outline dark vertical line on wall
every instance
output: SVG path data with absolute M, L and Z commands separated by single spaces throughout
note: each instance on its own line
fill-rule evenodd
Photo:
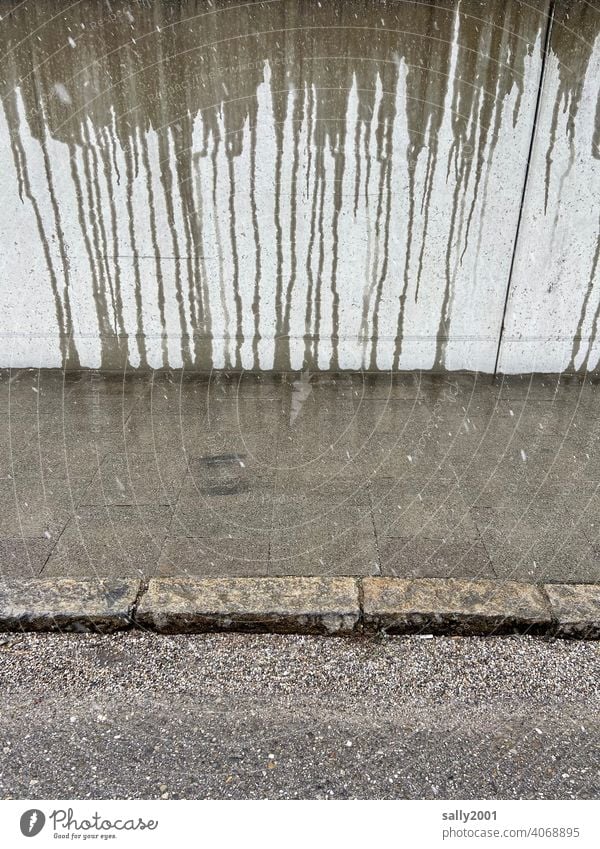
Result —
M 171 165 L 171 159 L 173 147 L 176 143 L 174 139 L 170 138 L 170 127 L 161 127 L 157 133 L 158 137 L 160 180 L 162 188 L 164 201 L 174 258 L 174 272 L 175 298 L 179 320 L 180 332 L 180 352 L 184 366 L 193 364 L 194 360 L 193 339 L 186 326 L 186 313 L 182 271 L 182 258 L 175 218 L 175 206 L 173 173 Z
M 235 178 L 234 146 L 232 142 L 226 145 L 226 152 L 228 163 L 229 189 L 230 237 L 232 272 L 232 286 L 236 317 L 236 325 L 233 367 L 237 370 L 241 370 L 242 366 L 241 355 L 241 350 L 243 343 L 243 307 L 240 289 L 240 266 L 237 241 Z
M 261 261 L 262 257 L 256 198 L 256 163 L 257 141 L 257 117 L 256 106 L 250 119 L 250 200 L 255 256 L 255 273 L 252 309 L 254 320 L 254 330 L 252 343 L 253 357 L 253 366 L 256 371 L 260 369 L 259 347 L 260 343 L 260 294 L 261 272 Z
M 144 332 L 143 315 L 142 277 L 140 272 L 139 253 L 137 244 L 133 202 L 134 180 L 134 164 L 131 149 L 132 140 L 122 146 L 125 162 L 126 192 L 126 206 L 128 214 L 128 227 L 132 258 L 134 286 L 134 293 L 136 316 L 136 334 L 141 367 L 148 367 L 146 337 Z
M 283 318 L 283 338 L 285 342 L 285 353 L 282 367 L 292 370 L 291 363 L 291 347 L 290 336 L 292 301 L 298 273 L 298 257 L 297 250 L 299 193 L 298 186 L 298 175 L 301 157 L 300 147 L 301 143 L 300 139 L 305 118 L 306 101 L 304 97 L 296 96 L 294 102 L 293 122 L 292 123 L 294 139 L 293 158 L 291 182 L 291 208 L 289 229 L 290 247 L 290 272 L 285 297 L 285 308 Z
M 502 320 L 494 369 L 494 375 L 497 374 L 505 326 L 508 305 L 519 239 L 526 194 L 529 183 L 529 177 L 534 147 L 537 134 L 537 130 L 547 63 L 555 12 L 556 0 L 550 0 L 547 20 L 547 24 L 542 51 L 540 74 L 532 128 L 519 210 L 505 297 Z

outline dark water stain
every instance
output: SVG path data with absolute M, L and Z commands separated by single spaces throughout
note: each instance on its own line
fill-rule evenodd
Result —
M 578 0 L 561 0 L 556 4 L 550 49 L 558 61 L 558 72 L 559 82 L 553 107 L 549 142 L 546 152 L 546 169 L 544 189 L 544 210 L 547 211 L 552 172 L 553 155 L 557 139 L 558 125 L 561 113 L 567 116 L 566 129 L 570 153 L 567 171 L 573 167 L 575 156 L 575 125 L 586 75 L 594 44 L 599 32 L 600 24 L 598 13 L 590 4 L 578 2 Z
M 284 240 L 281 210 L 282 200 L 282 174 L 284 150 L 284 133 L 288 99 L 286 90 L 281 91 L 275 82 L 275 90 L 272 97 L 272 106 L 274 118 L 274 129 L 276 141 L 276 150 L 274 182 L 275 197 L 274 202 L 274 218 L 276 254 L 275 303 L 275 362 L 282 362 L 282 347 L 286 344 L 283 338 L 284 313 L 283 298 L 283 261 Z M 287 242 L 291 234 L 286 233 L 285 238 Z
M 551 135 L 546 154 L 546 167 L 544 201 L 544 209 L 547 210 L 552 177 L 553 154 L 557 139 L 558 125 L 562 115 L 569 146 L 569 159 L 566 169 L 560 176 L 557 192 L 558 197 L 567 176 L 575 166 L 576 152 L 576 140 L 575 125 L 592 50 L 599 33 L 598 12 L 588 4 L 582 4 L 568 0 L 557 4 L 551 42 L 551 48 L 558 61 L 559 85 L 552 115 Z M 597 292 L 600 249 L 600 221 L 599 217 L 597 242 L 587 277 L 587 285 L 575 330 L 568 369 L 586 372 L 590 365 L 590 356 L 600 329 L 600 303 L 596 308 L 590 320 L 590 338 L 583 338 L 583 330 L 591 300 Z M 599 79 L 590 149 L 591 158 L 600 159 L 600 83 Z M 578 369 L 575 364 L 584 344 L 588 344 L 586 353 Z M 557 204 L 553 225 L 555 230 L 561 204 Z
M 41 245 L 49 276 L 52 293 L 55 306 L 56 319 L 59 330 L 59 341 L 61 356 L 63 363 L 69 363 L 71 356 L 68 331 L 69 331 L 59 287 L 58 276 L 53 264 L 49 241 L 44 226 L 37 199 L 31 188 L 28 172 L 26 155 L 19 134 L 14 132 L 11 135 L 11 147 L 16 171 L 18 176 L 19 192 L 22 201 L 25 196 L 31 204 Z M 13 96 L 9 96 L 3 99 L 4 112 L 9 126 L 19 129 L 19 121 Z
M 515 95 L 513 123 L 519 119 L 528 61 L 542 38 L 549 4 L 476 0 L 386 3 L 381 0 L 335 0 L 321 6 L 299 0 L 276 0 L 244 6 L 231 2 L 90 3 L 56 2 L 23 7 L 9 2 L 0 26 L 4 50 L 1 79 L 19 196 L 32 208 L 53 297 L 64 365 L 76 366 L 71 269 L 64 233 L 66 214 L 78 224 L 90 275 L 104 367 L 123 365 L 132 344 L 124 318 L 122 253 L 132 255 L 134 328 L 141 366 L 148 366 L 149 344 L 144 333 L 144 294 L 157 291 L 162 364 L 168 366 L 167 303 L 174 286 L 184 366 L 207 368 L 215 363 L 214 304 L 219 302 L 225 325 L 225 366 L 242 368 L 243 287 L 252 288 L 252 366 L 259 369 L 261 318 L 267 271 L 264 239 L 272 237 L 275 258 L 275 368 L 290 368 L 290 336 L 304 336 L 304 366 L 317 369 L 322 328 L 332 326 L 329 368 L 340 368 L 339 341 L 346 333 L 340 322 L 339 261 L 353 246 L 339 242 L 342 215 L 370 215 L 370 280 L 357 268 L 356 295 L 366 367 L 377 368 L 377 343 L 386 287 L 391 286 L 398 313 L 392 367 L 402 363 L 407 300 L 433 302 L 439 310 L 434 368 L 444 370 L 452 305 L 473 229 L 486 210 L 490 170 L 500 135 L 506 100 Z M 546 204 L 561 112 L 565 110 L 572 161 L 575 149 L 575 123 L 599 18 L 587 4 L 559 0 L 551 50 L 558 59 L 560 82 L 546 157 Z M 265 162 L 257 132 L 259 92 L 268 64 L 276 146 L 273 162 Z M 61 210 L 49 138 L 64 144 L 76 201 L 74 210 Z M 141 239 L 135 228 L 133 192 L 143 179 L 153 256 L 151 280 L 139 255 Z M 445 245 L 433 244 L 429 231 L 435 193 L 444 169 L 450 206 Z M 242 222 L 236 211 L 243 187 L 236 184 L 236 160 L 244 154 L 244 138 L 249 138 L 249 221 Z M 26 166 L 31 136 L 43 151 L 47 184 L 33 185 Z M 396 148 L 394 130 L 401 65 L 406 78 L 406 136 Z M 259 193 L 274 193 L 275 217 L 272 236 L 259 216 Z M 238 246 L 242 225 L 253 235 L 252 281 Z M 125 181 L 127 223 L 119 223 L 114 197 Z M 305 297 L 303 327 L 291 326 L 292 300 Z M 284 129 L 293 127 L 291 168 L 283 168 Z M 445 162 L 440 163 L 441 135 L 450 113 L 451 143 Z M 432 281 L 423 273 L 428 252 L 435 252 L 441 273 Z M 407 197 L 407 220 L 393 220 L 392 203 L 397 196 Z M 580 321 L 583 326 L 598 265 L 596 254 Z M 358 93 L 356 125 L 347 126 L 350 92 Z M 403 260 L 391 264 L 390 237 L 403 245 Z M 347 169 L 354 169 L 352 197 L 345 199 L 342 190 Z M 158 142 L 159 174 L 148 149 L 151 131 Z M 394 165 L 406 161 L 406 184 L 396 184 Z M 207 244 L 206 214 L 215 222 L 215 245 Z M 216 256 L 217 278 L 209 277 L 205 253 Z M 307 218 L 306 256 L 301 255 L 299 233 Z M 204 184 L 200 164 L 209 160 L 212 185 Z M 289 276 L 284 275 L 284 244 L 291 261 Z M 18 118 L 16 92 L 24 105 L 24 120 Z M 174 260 L 162 255 L 167 236 Z M 156 210 L 165 207 L 167 234 Z M 42 211 L 52 211 L 52 235 Z M 302 164 L 306 166 L 306 185 L 299 185 Z M 200 118 L 203 136 L 200 145 L 195 134 Z M 480 224 L 475 254 L 483 249 Z M 217 187 L 228 185 L 226 204 Z M 292 205 L 284 226 L 283 203 Z M 322 314 L 326 302 L 331 304 L 331 316 Z M 599 129 L 591 148 L 598 151 Z M 217 214 L 226 205 L 228 220 Z
M 294 97 L 294 105 L 292 119 L 292 124 L 295 130 L 294 135 L 293 158 L 291 180 L 290 238 L 290 273 L 285 295 L 285 308 L 283 317 L 282 334 L 280 344 L 281 352 L 279 357 L 276 352 L 274 360 L 275 364 L 279 362 L 286 364 L 291 364 L 290 349 L 291 319 L 292 300 L 297 279 L 297 265 L 298 261 L 296 239 L 296 235 L 298 223 L 298 207 L 300 199 L 298 178 L 298 174 L 302 152 L 300 148 L 301 139 L 300 134 L 305 117 L 306 95 L 305 90 Z
M 174 270 L 175 296 L 179 321 L 179 327 L 181 339 L 181 355 L 184 366 L 193 364 L 193 350 L 189 350 L 190 340 L 186 338 L 185 302 L 183 290 L 183 283 L 181 267 L 181 255 L 178 232 L 175 222 L 175 214 L 173 200 L 173 177 L 171 167 L 171 149 L 169 136 L 171 128 L 167 127 L 161 129 L 158 134 L 159 163 L 160 167 L 160 177 L 167 217 L 167 221 L 172 243 Z M 183 348 L 187 342 L 188 352 Z
M 243 337 L 242 301 L 240 291 L 240 279 L 239 260 L 237 246 L 236 214 L 235 209 L 235 191 L 234 156 L 232 148 L 228 147 L 227 152 L 229 184 L 229 204 L 230 226 L 231 254 L 233 267 L 232 276 L 232 283 L 236 313 L 236 337 L 234 358 L 231 364 L 234 369 L 241 370 L 241 344 Z
M 260 338 L 260 294 L 261 272 L 261 245 L 259 235 L 259 225 L 258 221 L 256 177 L 257 159 L 256 104 L 251 116 L 250 143 L 250 199 L 252 226 L 255 246 L 255 273 L 252 306 L 252 311 L 254 319 L 254 333 L 252 342 L 253 370 L 260 370 L 259 350 Z
M 154 200 L 154 191 L 152 183 L 152 175 L 149 158 L 147 140 L 145 136 L 140 139 L 140 161 L 145 173 L 145 182 L 148 201 L 148 211 L 155 266 L 156 281 L 158 293 L 158 305 L 161 327 L 163 331 L 161 339 L 162 357 L 162 366 L 168 365 L 168 350 L 166 332 L 166 303 L 162 261 L 158 239 L 158 231 L 156 219 L 156 208 Z
M 590 323 L 590 336 L 587 341 L 588 345 L 585 357 L 578 369 L 576 365 L 576 360 L 579 354 L 584 340 L 583 333 L 583 328 L 592 294 L 595 290 L 596 278 L 599 266 L 600 256 L 600 238 L 598 238 L 592 262 L 586 293 L 583 302 L 574 336 L 574 342 L 568 370 L 588 372 L 589 361 L 594 342 L 600 329 L 600 299 Z M 600 234 L 600 217 L 598 223 L 598 231 Z
M 143 309 L 142 278 L 139 260 L 139 252 L 137 247 L 136 230 L 134 223 L 133 193 L 134 177 L 134 169 L 135 165 L 131 147 L 124 149 L 126 189 L 126 201 L 128 217 L 128 230 L 132 254 L 132 261 L 135 287 L 134 294 L 136 309 L 136 337 L 141 367 L 149 367 L 143 324 Z
M 379 316 L 384 284 L 387 278 L 388 270 L 389 246 L 391 222 L 392 196 L 392 186 L 391 181 L 393 144 L 392 146 L 393 123 L 394 114 L 387 122 L 385 135 L 383 178 L 380 196 L 385 196 L 385 213 L 383 249 L 384 257 L 378 283 L 373 312 L 371 351 L 369 366 L 370 371 L 377 371 L 377 341 L 379 334 Z

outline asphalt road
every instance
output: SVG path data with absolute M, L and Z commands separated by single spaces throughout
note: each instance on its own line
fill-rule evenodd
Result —
M 0 735 L 2 747 L 0 797 L 9 798 L 597 798 L 600 790 L 600 644 L 577 642 L 546 642 L 529 638 L 380 638 L 372 640 L 243 635 L 174 637 L 130 633 L 116 636 L 5 635 L 0 646 Z

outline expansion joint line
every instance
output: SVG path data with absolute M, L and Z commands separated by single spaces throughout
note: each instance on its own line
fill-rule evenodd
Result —
M 547 23 L 542 50 L 540 74 L 529 147 L 521 196 L 519 209 L 506 290 L 502 319 L 494 370 L 494 376 L 497 374 L 506 321 L 507 311 L 520 235 L 526 193 L 529 185 L 529 178 L 534 147 L 536 139 L 544 84 L 553 26 L 555 16 L 556 0 L 550 0 L 547 19 Z

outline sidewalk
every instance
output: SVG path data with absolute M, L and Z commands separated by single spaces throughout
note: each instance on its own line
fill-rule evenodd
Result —
M 590 380 L 521 377 L 501 379 L 456 375 L 255 377 L 166 375 L 122 376 L 27 370 L 0 375 L 3 426 L 0 435 L 0 565 L 2 578 L 55 577 L 388 576 L 407 578 L 471 578 L 539 583 L 600 582 L 600 417 L 600 385 Z

